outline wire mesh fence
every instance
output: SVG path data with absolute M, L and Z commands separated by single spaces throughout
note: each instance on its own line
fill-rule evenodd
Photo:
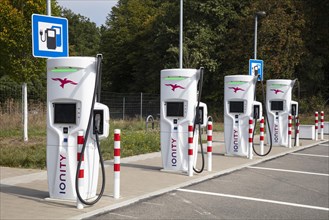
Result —
M 160 114 L 160 94 L 136 93 L 118 93 L 103 91 L 101 97 L 101 102 L 109 107 L 111 119 L 122 119 L 141 118 L 145 119 L 149 115 L 153 115 L 154 118 L 158 118 Z M 23 111 L 23 107 L 22 88 L 19 86 L 13 86 L 7 87 L 2 86 L 0 89 L 0 114 L 13 115 L 20 115 Z M 27 91 L 28 95 L 28 108 L 29 114 L 46 114 L 46 91 L 30 91 L 28 87 Z

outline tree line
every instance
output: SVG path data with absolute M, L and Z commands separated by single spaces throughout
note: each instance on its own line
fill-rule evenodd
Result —
M 258 41 L 257 58 L 264 61 L 264 81 L 268 79 L 298 79 L 300 83 L 301 106 L 304 111 L 313 110 L 314 105 L 324 105 L 329 99 L 329 45 L 328 20 L 329 2 L 321 0 L 203 0 L 184 0 L 183 68 L 205 68 L 203 99 L 206 103 L 216 103 L 218 109 L 222 107 L 224 75 L 249 74 L 249 59 L 253 59 L 255 12 L 265 10 L 266 16 L 258 19 Z M 108 15 L 106 23 L 100 27 L 85 17 L 64 8 L 59 7 L 56 1 L 52 1 L 52 15 L 66 17 L 69 22 L 69 48 L 70 56 L 95 56 L 98 52 L 104 55 L 102 89 L 113 92 L 131 92 L 160 93 L 160 70 L 167 68 L 179 68 L 179 0 L 120 0 Z M 13 83 L 27 82 L 34 88 L 46 88 L 45 59 L 31 57 L 31 17 L 32 13 L 46 14 L 45 0 L 26 1 L 22 0 L 3 0 L 0 6 L 0 54 L 1 58 L 0 71 L 1 84 L 9 86 Z

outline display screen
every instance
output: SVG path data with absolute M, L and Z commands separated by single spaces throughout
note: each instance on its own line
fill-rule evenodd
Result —
M 232 113 L 244 113 L 244 101 L 230 101 L 229 104 L 229 112 Z
M 75 124 L 76 122 L 76 104 L 74 103 L 54 103 L 54 123 L 61 124 Z
M 184 102 L 168 102 L 166 103 L 167 109 L 167 117 L 184 117 Z
M 283 101 L 271 101 L 271 106 L 270 106 L 272 111 L 283 111 Z

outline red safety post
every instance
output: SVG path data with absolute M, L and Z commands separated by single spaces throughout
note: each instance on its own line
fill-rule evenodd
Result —
M 248 157 L 249 159 L 253 159 L 253 148 L 252 150 L 253 146 L 253 119 L 254 118 L 250 117 L 249 122 L 249 142 L 248 153 Z
M 264 117 L 262 117 L 260 121 L 260 154 L 263 155 L 264 155 Z
M 292 148 L 292 116 L 293 115 L 289 114 L 288 119 L 288 148 Z
M 315 115 L 315 141 L 319 140 L 318 139 L 318 113 L 316 110 Z
M 321 111 L 320 116 L 320 123 L 321 121 L 320 128 L 321 140 L 324 140 L 324 111 Z
M 193 154 L 193 124 L 191 121 L 188 125 L 188 176 L 193 176 L 193 163 L 194 159 Z
M 296 116 L 295 120 L 297 121 L 295 121 L 296 125 L 296 132 L 295 130 L 296 134 L 295 136 L 296 138 L 296 146 L 300 146 L 299 139 L 299 126 L 300 128 L 299 116 Z
M 82 131 L 78 131 L 77 142 L 77 165 L 80 160 L 81 157 L 81 164 L 80 169 L 78 175 L 78 179 L 79 191 L 83 199 L 85 197 L 84 180 L 84 155 L 82 154 L 81 153 L 84 142 L 84 132 Z M 84 208 L 83 203 L 82 204 L 78 197 L 77 196 L 77 207 L 78 209 L 82 209 Z
M 120 196 L 120 147 L 120 129 L 115 129 L 114 132 L 114 192 L 113 194 L 115 199 L 118 199 Z
M 208 121 L 207 126 L 207 162 L 208 164 L 207 169 L 208 171 L 212 171 L 212 135 L 213 125 L 212 121 Z

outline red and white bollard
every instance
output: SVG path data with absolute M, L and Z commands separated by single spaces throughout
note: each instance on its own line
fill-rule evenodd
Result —
M 207 165 L 208 163 L 207 169 L 208 171 L 212 171 L 212 134 L 213 126 L 212 121 L 208 121 L 207 126 Z
M 296 126 L 296 132 L 295 130 L 296 134 L 295 136 L 296 138 L 296 146 L 300 146 L 299 139 L 299 129 L 300 125 L 299 118 L 297 115 L 295 119 L 296 121 L 295 120 Z
M 264 117 L 262 117 L 260 121 L 260 154 L 263 155 L 264 155 Z
M 320 127 L 320 134 L 321 140 L 324 140 L 324 111 L 321 111 L 320 116 L 320 124 L 321 122 Z
M 77 142 L 77 165 L 80 160 L 81 157 L 81 164 L 80 169 L 78 175 L 78 181 L 79 191 L 82 198 L 86 197 L 85 196 L 84 181 L 84 155 L 82 154 L 81 153 L 84 142 L 84 132 L 82 131 L 78 131 Z M 78 209 L 82 209 L 84 208 L 83 203 L 82 204 L 78 197 L 77 196 L 77 202 L 76 204 Z
M 115 199 L 118 199 L 120 196 L 120 129 L 115 129 L 114 132 L 114 192 L 113 194 Z
M 194 160 L 193 153 L 193 124 L 191 121 L 188 126 L 188 176 L 193 176 L 193 164 Z
M 253 119 L 254 118 L 250 117 L 249 122 L 249 142 L 248 153 L 248 157 L 249 159 L 253 159 Z
M 292 116 L 293 115 L 289 114 L 288 119 L 288 148 L 292 148 Z
M 319 140 L 318 139 L 318 113 L 316 110 L 315 115 L 315 141 Z

